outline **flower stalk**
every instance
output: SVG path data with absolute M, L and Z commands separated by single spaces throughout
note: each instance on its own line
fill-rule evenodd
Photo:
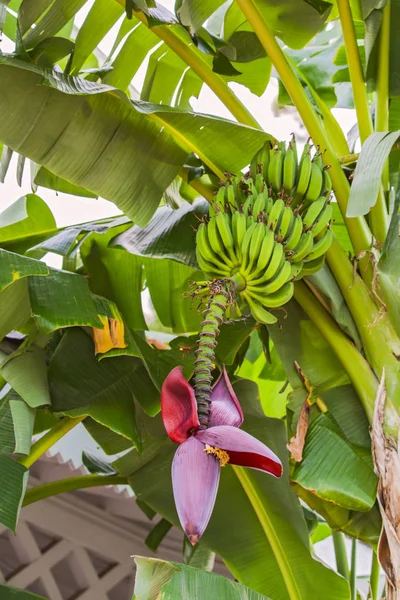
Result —
M 216 340 L 219 333 L 219 328 L 223 322 L 224 315 L 228 306 L 234 299 L 233 283 L 230 279 L 212 281 L 210 288 L 210 299 L 206 309 L 203 314 L 204 318 L 201 324 L 196 353 L 196 357 L 194 373 L 194 387 L 200 425 L 202 429 L 206 428 L 209 423 L 210 401 L 211 394 L 212 374 L 214 367 Z

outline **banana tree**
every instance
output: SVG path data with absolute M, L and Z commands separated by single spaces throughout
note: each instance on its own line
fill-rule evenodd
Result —
M 0 26 L 12 52 L 0 54 L 0 106 L 1 178 L 9 177 L 12 154 L 16 154 L 18 182 L 30 161 L 31 189 L 0 214 L 0 403 L 1 523 L 17 532 L 21 506 L 67 491 L 110 484 L 129 484 L 146 515 L 162 517 L 147 539 L 154 552 L 172 525 L 184 529 L 183 565 L 139 558 L 134 599 L 156 598 L 195 598 L 346 599 L 358 597 L 355 562 L 358 539 L 373 549 L 369 598 L 379 599 L 379 562 L 386 575 L 386 598 L 400 598 L 399 464 L 400 366 L 399 179 L 400 95 L 399 0 L 290 0 L 176 1 L 173 13 L 154 1 L 111 0 L 14 0 L 0 2 Z M 80 422 L 108 456 L 123 453 L 112 465 L 83 456 L 90 474 L 26 490 L 30 466 Z M 261 97 L 273 77 L 279 81 L 278 103 L 295 107 L 309 138 L 282 140 L 264 131 L 230 84 L 236 82 Z M 88 198 L 102 197 L 115 203 L 124 215 L 69 226 L 59 229 L 49 208 L 40 197 L 40 187 Z M 231 119 L 194 112 L 191 104 L 206 85 L 230 112 Z M 328 534 L 334 538 L 337 573 L 314 558 L 313 544 Z M 358 124 L 345 136 L 333 108 L 354 108 Z M 238 584 L 208 573 L 217 552 Z M 44 258 L 49 252 L 63 257 L 61 270 L 48 266 Z M 143 287 L 147 288 L 154 309 L 150 318 L 143 310 Z M 349 569 L 343 535 L 353 538 L 352 562 Z M 154 331 L 169 332 L 168 344 L 160 343 Z M 104 55 L 104 36 L 113 41 Z

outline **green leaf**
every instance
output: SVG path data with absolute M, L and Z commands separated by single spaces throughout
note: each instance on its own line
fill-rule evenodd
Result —
M 235 173 L 248 164 L 254 154 L 270 136 L 264 132 L 223 119 L 135 101 L 130 103 L 122 92 L 106 86 L 44 70 L 2 54 L 0 58 L 0 86 L 3 78 L 7 83 L 8 94 L 0 97 L 0 109 L 10 117 L 0 124 L 0 140 L 36 162 L 42 164 L 54 174 L 113 202 L 139 225 L 144 226 L 153 214 L 164 191 L 174 179 L 190 152 L 195 152 L 220 177 L 226 169 Z M 30 135 L 26 137 L 26 123 L 33 124 Z M 43 105 L 47 107 L 44 115 L 40 110 Z
M 0 366 L 0 373 L 13 388 L 31 408 L 35 408 L 39 406 L 51 404 L 50 394 L 48 387 L 46 357 L 44 350 L 36 346 L 32 345 L 21 350 L 18 350 L 8 357 Z
M 97 198 L 97 195 L 79 186 L 73 185 L 68 181 L 57 176 L 52 173 L 47 169 L 36 164 L 36 170 L 33 162 L 31 160 L 31 168 L 33 183 L 32 188 L 43 187 L 67 194 L 92 198 Z
M 133 254 L 140 256 L 148 256 L 154 258 L 168 258 L 182 263 L 189 267 L 198 268 L 195 252 L 196 244 L 196 236 L 195 229 L 198 224 L 198 220 L 208 213 L 209 202 L 201 200 L 191 205 L 185 202 L 180 205 L 177 210 L 167 207 L 160 207 L 155 213 L 152 219 L 144 229 L 135 225 L 112 239 L 110 246 L 122 248 Z
M 13 423 L 15 442 L 15 447 L 13 451 L 15 454 L 29 455 L 31 446 L 36 410 L 31 408 L 28 404 L 23 401 L 12 390 L 8 395 L 11 414 Z
M 375 205 L 380 187 L 382 174 L 384 166 L 394 144 L 400 136 L 400 130 L 392 132 L 377 132 L 370 135 L 363 146 L 360 155 L 355 172 L 354 179 L 352 183 L 349 201 L 346 213 L 348 217 L 353 217 L 365 215 Z
M 54 0 L 54 2 L 46 0 L 34 3 L 39 6 L 31 7 L 32 3 L 27 0 L 24 1 L 20 8 L 19 19 L 24 46 L 28 49 L 37 45 L 42 39 L 50 37 L 59 32 L 65 26 L 81 7 L 85 4 L 86 0 Z M 34 28 L 30 27 L 35 24 Z
M 61 37 L 49 37 L 38 44 L 34 49 L 30 51 L 29 55 L 33 62 L 45 68 L 51 68 L 62 59 L 73 53 L 74 48 L 74 44 L 71 40 Z
M 373 507 L 376 498 L 377 484 L 377 478 L 374 472 L 371 458 L 365 451 L 347 442 L 333 420 L 324 414 L 320 414 L 311 424 L 308 430 L 303 455 L 303 460 L 296 465 L 292 478 L 296 482 L 313 493 L 330 502 L 334 501 L 338 505 L 351 510 L 367 511 Z M 316 479 L 316 470 L 318 479 L 318 489 L 315 489 Z M 362 480 L 362 486 L 358 482 Z
M 86 278 L 77 274 L 51 269 L 48 277 L 44 278 L 40 277 L 30 278 L 29 291 L 33 316 L 38 327 L 43 333 L 49 333 L 59 328 L 86 325 L 103 329 L 103 324 L 99 317 L 95 300 L 89 288 Z
M 331 204 L 333 211 L 332 225 L 332 229 L 336 237 L 344 250 L 354 256 L 355 254 L 344 220 L 339 207 L 336 202 L 332 202 Z
M 0 292 L 0 303 L 1 307 L 0 318 L 0 340 L 8 333 L 13 330 L 19 330 L 31 317 L 31 310 L 28 290 L 27 279 L 20 279 Z
M 133 600 L 188 600 L 209 600 L 213 598 L 220 600 L 270 600 L 265 596 L 260 594 L 249 588 L 231 580 L 215 574 L 183 564 L 168 562 L 157 559 L 140 557 L 134 557 L 137 567 Z
M 34 275 L 47 275 L 51 272 L 45 263 L 4 250 L 0 248 L 0 291 L 3 290 L 18 280 L 22 278 Z
M 177 4 L 177 9 L 176 11 L 179 16 L 181 23 L 185 26 L 189 26 L 196 32 L 205 22 L 224 2 L 224 0 L 180 0 Z
M 213 571 L 215 562 L 215 553 L 208 549 L 206 545 L 202 542 L 198 543 L 193 547 L 186 537 L 184 535 L 183 550 L 183 557 L 185 564 L 200 569 L 211 572 Z
M 82 460 L 83 464 L 86 468 L 91 474 L 96 474 L 113 475 L 117 473 L 114 468 L 107 462 L 99 458 L 95 455 L 84 451 L 82 454 Z
M 15 533 L 17 524 L 28 479 L 29 472 L 28 469 L 11 458 L 5 455 L 0 455 L 0 488 L 2 491 L 0 499 L 0 522 Z
M 171 328 L 174 333 L 194 332 L 199 329 L 202 318 L 195 304 L 187 294 L 190 290 L 190 285 L 193 281 L 204 280 L 202 273 L 177 262 L 166 259 L 162 260 L 145 258 L 144 262 L 146 283 L 151 297 L 152 303 L 161 322 L 166 327 Z
M 149 549 L 153 552 L 157 552 L 159 546 L 167 535 L 173 526 L 169 521 L 163 518 L 154 526 L 146 538 L 145 542 Z
M 51 393 L 53 410 L 72 416 L 88 415 L 101 424 L 111 429 L 116 433 L 132 441 L 136 447 L 141 447 L 140 436 L 136 422 L 134 396 L 135 392 L 136 370 L 139 360 L 129 357 L 109 358 L 100 362 L 95 358 L 93 341 L 89 335 L 79 328 L 73 328 L 66 331 L 51 360 L 48 373 Z
M 84 22 L 80 28 L 77 36 L 75 40 L 75 48 L 71 65 L 71 75 L 77 74 L 87 59 L 97 46 L 123 13 L 124 11 L 123 7 L 115 2 L 109 2 L 109 0 L 95 0 Z
M 27 194 L 16 201 L 0 214 L 0 245 L 4 248 L 22 254 L 31 246 L 54 233 L 57 228 L 56 222 L 50 209 L 46 203 L 40 197 L 33 194 Z
M 256 324 L 253 319 L 242 319 L 244 320 L 231 321 L 227 321 L 220 327 L 220 334 L 218 338 L 218 344 L 216 350 L 216 355 L 220 362 L 226 365 L 232 365 L 236 358 L 238 352 L 253 330 Z
M 107 455 L 114 455 L 132 448 L 132 441 L 127 439 L 116 433 L 107 427 L 88 417 L 84 420 L 83 424 L 88 432 Z
M 11 410 L 7 396 L 7 394 L 0 399 L 0 453 L 13 453 L 15 449 L 15 441 L 13 421 Z
M 84 266 L 84 271 L 90 282 L 91 290 L 96 293 L 104 296 L 116 303 L 123 316 L 124 320 L 131 329 L 141 330 L 148 329 L 144 318 L 141 299 L 143 272 L 143 260 L 123 250 L 107 247 L 110 240 L 119 231 L 112 227 L 104 233 L 92 233 L 81 246 L 80 251 Z M 124 230 L 125 226 L 118 230 Z
M 391 321 L 399 336 L 400 334 L 400 270 L 399 261 L 400 239 L 399 233 L 400 221 L 400 185 L 397 191 L 392 217 L 380 260 L 378 264 L 379 274 L 379 284 L 385 300 L 386 307 Z
M 2 600 L 46 600 L 45 598 L 24 590 L 5 585 L 0 585 L 0 593 Z
M 313 560 L 309 551 L 308 534 L 300 504 L 290 488 L 286 458 L 286 439 L 285 426 L 280 420 L 267 418 L 263 414 L 257 398 L 257 389 L 251 382 L 241 381 L 234 387 L 245 414 L 244 429 L 266 444 L 283 458 L 284 466 L 284 476 L 278 480 L 256 471 L 251 472 L 252 479 L 256 482 L 262 504 L 269 516 L 273 533 L 280 541 L 279 550 L 272 551 L 265 533 L 250 501 L 233 469 L 229 466 L 221 470 L 221 479 L 216 504 L 211 520 L 203 538 L 205 544 L 220 555 L 235 577 L 242 583 L 276 600 L 290 600 L 280 567 L 283 560 L 297 584 L 299 598 L 317 597 L 322 593 L 326 599 L 348 599 L 347 584 L 319 562 Z M 130 483 L 137 497 L 173 523 L 179 525 L 172 495 L 170 468 L 172 459 L 177 447 L 167 437 L 160 419 L 146 419 L 143 414 L 138 412 L 143 434 L 144 448 L 142 455 L 132 452 L 114 463 L 118 471 L 129 476 Z M 237 527 L 232 527 L 232 523 L 240 523 Z
M 274 0 L 255 0 L 255 5 L 260 12 L 266 19 L 273 33 L 291 48 L 302 48 L 320 31 L 329 15 L 332 6 L 326 2 L 321 2 L 322 11 L 316 10 L 310 2 L 298 2 L 298 0 L 286 0 L 278 3 Z M 240 24 L 247 23 L 245 18 L 239 7 L 236 3 L 232 3 L 226 14 L 224 29 L 225 38 L 228 38 L 232 31 L 236 30 Z
M 325 523 L 319 522 L 317 526 L 311 535 L 311 541 L 314 545 L 318 542 L 323 540 L 332 535 L 332 531 L 330 527 Z

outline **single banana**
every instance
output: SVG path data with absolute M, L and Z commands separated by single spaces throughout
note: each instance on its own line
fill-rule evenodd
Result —
M 259 165 L 260 151 L 258 151 L 251 161 L 250 164 L 250 177 L 254 179 L 255 181 L 256 176 L 259 171 Z
M 269 282 L 263 285 L 256 285 L 250 282 L 247 286 L 250 293 L 254 292 L 261 295 L 267 295 L 271 294 L 275 292 L 291 279 L 291 265 L 288 261 L 284 261 L 283 265 L 279 269 L 277 273 L 273 279 Z
M 285 205 L 282 215 L 277 233 L 278 235 L 278 241 L 285 240 L 290 236 L 292 228 L 295 222 L 295 216 L 292 209 Z
M 304 267 L 304 263 L 305 262 L 301 261 L 299 262 L 291 265 L 291 276 L 290 280 L 295 280 L 299 279 L 302 275 L 303 265 Z
M 272 294 L 264 296 L 252 292 L 252 298 L 258 301 L 264 306 L 268 308 L 277 308 L 283 305 L 289 301 L 292 297 L 294 292 L 294 286 L 292 282 L 287 282 L 278 290 Z
M 249 263 L 250 257 L 249 255 L 251 239 L 254 231 L 257 225 L 256 223 L 253 223 L 246 231 L 244 235 L 241 247 L 242 257 L 242 269 L 245 271 Z
M 269 191 L 265 202 L 265 211 L 266 215 L 269 215 L 271 211 L 274 204 L 274 201 L 272 195 L 269 194 Z
M 313 260 L 304 262 L 302 275 L 304 276 L 311 275 L 317 272 L 323 267 L 325 259 L 325 255 L 323 255 Z
M 297 172 L 297 160 L 296 155 L 292 147 L 292 142 L 290 142 L 287 150 L 286 150 L 283 167 L 283 186 L 286 193 L 290 196 L 292 192 L 293 188 L 295 184 Z
M 248 228 L 252 225 L 256 223 L 256 219 L 251 215 L 249 214 L 246 219 L 247 228 Z
M 316 201 L 312 203 L 303 216 L 303 220 L 304 230 L 307 230 L 312 228 L 314 224 L 317 220 L 322 214 L 326 206 L 327 200 L 325 196 L 320 196 Z
M 249 280 L 257 278 L 261 272 L 265 271 L 270 260 L 272 255 L 275 243 L 274 234 L 269 228 L 265 228 L 265 235 L 263 239 L 256 266 L 254 270 L 250 273 Z
M 235 209 L 238 209 L 238 205 L 235 193 L 235 189 L 233 184 L 228 184 L 226 188 L 226 198 L 229 209 L 232 211 Z
M 312 163 L 310 155 L 308 151 L 305 155 L 303 151 L 303 153 L 299 167 L 298 174 L 294 196 L 292 206 L 297 206 L 302 203 L 303 200 L 310 182 Z
M 254 196 L 253 194 L 249 194 L 243 206 L 243 212 L 247 218 L 248 214 L 252 215 L 253 213 L 253 208 L 255 200 Z
M 232 218 L 232 232 L 234 241 L 235 251 L 238 259 L 241 263 L 242 257 L 242 252 L 241 248 L 244 236 L 246 232 L 247 227 L 246 220 L 246 216 L 242 213 L 238 211 L 234 211 Z
M 285 253 L 294 250 L 299 242 L 303 232 L 303 222 L 301 217 L 297 214 L 295 217 L 293 226 L 284 246 Z
M 255 197 L 257 197 L 258 193 L 254 180 L 252 178 L 248 178 L 246 182 L 247 183 L 249 192 Z
M 229 216 L 225 213 L 219 212 L 214 218 L 225 249 L 227 250 L 229 256 L 236 265 L 237 259 L 235 252 L 234 245 L 234 241 L 231 229 Z
M 327 204 L 324 209 L 320 214 L 317 219 L 314 223 L 311 230 L 314 238 L 321 234 L 324 230 L 329 224 L 332 218 L 332 214 L 333 210 L 331 205 Z
M 322 188 L 323 180 L 323 173 L 319 165 L 313 160 L 311 167 L 311 173 L 309 185 L 306 192 L 305 199 L 306 203 L 310 203 L 316 201 L 320 197 Z
M 253 230 L 250 242 L 249 250 L 248 255 L 249 255 L 249 259 L 245 268 L 242 272 L 246 275 L 250 273 L 255 266 L 259 257 L 260 252 L 263 240 L 264 240 L 266 228 L 263 223 L 257 223 Z
M 218 205 L 221 210 L 224 211 L 226 200 L 227 202 L 226 193 L 226 188 L 224 185 L 220 187 L 213 200 L 216 205 Z
M 259 278 L 252 281 L 252 285 L 262 284 L 272 279 L 278 271 L 282 264 L 285 259 L 282 244 L 276 242 L 273 248 L 272 254 L 267 267 L 264 273 Z
M 221 262 L 225 263 L 232 268 L 234 264 L 224 246 L 222 239 L 218 230 L 217 224 L 216 217 L 212 217 L 209 222 L 207 228 L 208 237 L 210 246 L 213 251 L 219 258 Z
M 307 260 L 311 261 L 325 254 L 329 248 L 333 240 L 333 235 L 332 230 L 328 229 L 321 239 L 318 240 L 314 245 L 311 252 L 307 254 Z
M 256 219 L 260 213 L 265 211 L 266 203 L 268 200 L 268 196 L 265 192 L 261 192 L 257 197 L 254 203 L 253 210 L 253 214 Z
M 267 325 L 273 324 L 277 322 L 277 318 L 268 311 L 263 308 L 259 303 L 253 300 L 249 294 L 243 293 L 244 298 L 248 304 L 253 317 L 257 322 Z
M 268 221 L 268 226 L 276 232 L 279 226 L 282 215 L 285 208 L 285 203 L 282 198 L 278 198 L 274 203 L 272 208 L 269 214 Z
M 265 184 L 264 180 L 261 173 L 259 173 L 256 175 L 255 182 L 255 186 L 258 193 L 259 194 L 263 191 Z
M 292 263 L 296 263 L 301 261 L 310 253 L 313 248 L 313 236 L 311 231 L 306 231 L 308 232 L 303 233 L 299 242 L 295 249 L 295 253 L 290 259 Z
M 283 168 L 284 154 L 282 150 L 277 145 L 274 149 L 274 153 L 271 158 L 268 170 L 268 181 L 269 185 L 271 185 L 273 190 L 277 193 L 281 190 L 283 181 Z
M 322 193 L 329 198 L 330 198 L 332 191 L 332 182 L 330 176 L 328 172 L 328 167 L 324 167 L 323 172 L 323 180 Z

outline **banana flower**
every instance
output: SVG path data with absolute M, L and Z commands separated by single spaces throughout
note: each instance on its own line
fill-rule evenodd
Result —
M 249 434 L 239 429 L 243 421 L 243 413 L 224 367 L 211 392 L 208 427 L 204 428 L 200 426 L 194 389 L 183 376 L 182 367 L 176 367 L 169 374 L 163 384 L 161 395 L 161 405 L 162 419 L 167 433 L 171 440 L 179 444 L 172 463 L 172 481 L 175 504 L 181 525 L 190 542 L 195 545 L 204 532 L 210 519 L 215 503 L 219 482 L 221 468 L 228 463 L 248 467 L 266 472 L 278 478 L 282 473 L 282 465 L 279 459 L 269 448 Z

